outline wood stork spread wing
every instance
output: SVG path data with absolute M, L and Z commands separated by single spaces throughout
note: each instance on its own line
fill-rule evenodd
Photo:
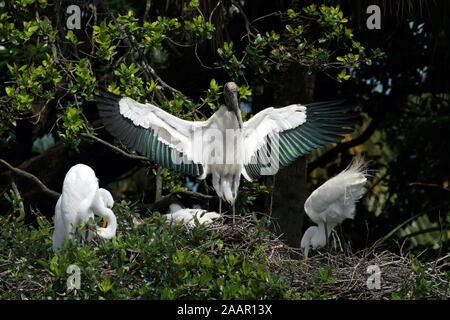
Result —
M 350 105 L 346 105 L 343 100 L 321 102 L 304 105 L 295 104 L 281 108 L 268 108 L 258 113 L 248 121 L 244 122 L 243 133 L 246 153 L 244 164 L 245 171 L 244 176 L 249 180 L 258 178 L 264 174 L 262 169 L 276 163 L 280 168 L 285 167 L 301 156 L 310 153 L 311 151 L 342 139 L 343 134 L 352 132 L 354 123 L 353 119 L 357 114 L 347 112 L 354 108 Z
M 103 92 L 101 96 L 96 97 L 99 113 L 107 130 L 125 144 L 147 157 L 154 162 L 166 168 L 186 174 L 194 176 L 202 175 L 204 170 L 199 157 L 193 150 L 194 140 L 194 133 L 196 129 L 206 126 L 208 122 L 195 121 L 193 122 L 180 119 L 151 104 L 141 104 L 127 97 L 123 97 L 110 93 Z M 177 161 L 173 159 L 182 159 L 182 161 Z

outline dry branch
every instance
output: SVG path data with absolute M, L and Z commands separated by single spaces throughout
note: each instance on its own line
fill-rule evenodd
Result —
M 147 158 L 142 156 L 137 155 L 133 155 L 128 153 L 117 147 L 101 139 L 89 133 L 81 133 L 82 136 L 101 143 L 110 148 L 127 157 L 132 159 L 144 161 L 148 162 L 151 161 Z
M 399 255 L 386 250 L 382 251 L 373 246 L 355 253 L 344 253 L 338 250 L 324 250 L 314 251 L 304 265 L 301 261 L 299 249 L 288 246 L 272 233 L 258 234 L 252 216 L 237 216 L 235 226 L 220 220 L 217 220 L 206 228 L 210 231 L 218 233 L 224 242 L 230 242 L 239 243 L 246 252 L 251 251 L 257 247 L 264 248 L 267 267 L 271 272 L 280 274 L 290 281 L 291 285 L 302 299 L 304 293 L 314 291 L 319 284 L 321 297 L 331 299 L 372 300 L 391 300 L 393 292 L 411 292 L 412 286 L 415 282 L 418 275 L 414 270 L 411 259 L 407 256 Z M 426 280 L 431 282 L 431 287 L 423 298 L 440 299 L 448 299 L 449 282 L 444 273 L 448 265 L 449 256 L 445 256 L 432 262 L 427 262 L 422 264 Z M 367 283 L 368 278 L 372 274 L 367 272 L 367 267 L 376 264 L 380 269 L 380 288 L 369 289 Z M 330 281 L 317 281 L 320 269 L 325 270 L 331 269 Z
M 61 194 L 48 188 L 42 181 L 32 174 L 18 168 L 14 167 L 4 160 L 0 158 L 0 162 L 4 164 L 11 171 L 15 173 L 20 176 L 24 177 L 36 183 L 44 193 L 51 197 L 58 199 L 60 195 Z

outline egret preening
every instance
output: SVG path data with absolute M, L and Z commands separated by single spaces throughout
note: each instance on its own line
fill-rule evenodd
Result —
M 183 208 L 177 204 L 171 204 L 169 208 L 169 214 L 164 215 L 169 223 L 175 223 L 183 221 L 183 225 L 191 228 L 195 226 L 195 222 L 194 217 L 196 217 L 199 223 L 207 225 L 213 222 L 214 219 L 221 217 L 221 215 L 215 212 L 207 212 L 207 210 L 199 209 L 191 209 Z
M 117 226 L 117 221 L 115 216 L 111 209 L 115 202 L 107 189 L 99 188 L 98 181 L 94 171 L 88 166 L 83 164 L 77 164 L 68 171 L 64 179 L 62 193 L 56 204 L 55 211 L 55 229 L 53 235 L 53 251 L 58 252 L 66 239 L 73 239 L 74 232 L 77 232 L 77 226 L 84 224 L 89 225 L 89 220 L 96 215 L 103 217 L 108 223 L 105 229 L 105 225 L 101 228 L 94 227 L 87 230 L 87 236 L 86 238 L 89 242 L 96 233 L 103 239 L 110 239 L 115 235 Z
M 220 199 L 218 212 L 221 213 L 221 199 L 226 200 L 233 207 L 233 222 L 235 212 L 234 205 L 238 192 L 241 174 L 249 181 L 265 175 L 277 174 L 278 169 L 287 166 L 297 158 L 323 146 L 339 140 L 343 134 L 351 132 L 353 114 L 347 113 L 353 108 L 342 101 L 333 101 L 303 105 L 295 104 L 280 108 L 268 108 L 258 113 L 248 121 L 243 122 L 239 106 L 238 87 L 234 82 L 229 82 L 224 85 L 224 94 L 225 106 L 220 108 L 206 121 L 187 121 L 176 117 L 149 103 L 141 104 L 127 97 L 123 97 L 108 93 L 96 98 L 100 116 L 107 130 L 122 142 L 163 167 L 186 174 L 205 179 L 208 174 L 212 175 L 213 186 Z
M 304 205 L 305 212 L 309 217 L 318 226 L 312 226 L 307 229 L 301 240 L 301 247 L 304 251 L 304 258 L 307 259 L 309 248 L 316 249 L 328 245 L 329 237 L 333 228 L 340 224 L 346 219 L 353 219 L 355 214 L 355 204 L 362 196 L 364 186 L 367 180 L 367 175 L 366 165 L 363 159 L 358 157 L 353 159 L 349 166 L 343 171 L 336 176 L 326 181 L 309 196 Z
M 116 217 L 111 209 L 114 205 L 114 201 L 112 195 L 107 189 L 99 188 L 92 204 L 91 208 L 94 214 L 99 216 L 104 219 L 103 227 L 95 227 L 96 233 L 103 239 L 111 239 L 115 236 L 117 227 L 117 221 Z

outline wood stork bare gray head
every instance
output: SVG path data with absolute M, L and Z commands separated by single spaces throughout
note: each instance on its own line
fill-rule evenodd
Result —
M 223 95 L 227 109 L 229 112 L 233 112 L 238 120 L 239 128 L 242 129 L 243 125 L 243 124 L 240 107 L 239 106 L 239 95 L 238 86 L 233 82 L 229 82 L 224 85 L 224 90 Z

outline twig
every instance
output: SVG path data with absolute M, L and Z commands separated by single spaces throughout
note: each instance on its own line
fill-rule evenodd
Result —
M 219 0 L 214 8 L 211 12 L 209 18 L 209 22 L 211 25 L 212 21 L 212 17 L 214 13 L 217 9 L 222 3 L 222 0 L 220 0 L 220 2 Z
M 25 217 L 25 210 L 23 202 L 23 200 L 21 197 L 20 193 L 16 184 L 15 181 L 12 181 L 12 187 L 16 197 L 19 201 L 19 208 L 20 214 L 18 218 L 17 217 L 17 221 L 22 221 Z
M 273 12 L 269 14 L 259 17 L 251 21 L 250 24 L 253 24 L 258 21 L 275 15 L 276 16 L 281 16 L 282 14 L 282 12 L 280 11 L 275 11 L 277 12 Z
M 138 47 L 134 47 L 131 41 L 126 29 L 116 18 L 105 1 L 102 2 L 108 14 L 118 26 L 125 36 L 124 40 L 127 46 L 131 49 L 135 48 L 136 51 L 137 51 L 142 62 L 142 64 L 135 60 L 131 54 L 131 57 L 135 63 L 139 66 L 143 67 L 145 77 L 148 82 L 151 82 L 151 77 L 152 77 L 164 87 L 168 89 L 173 92 L 183 95 L 180 91 L 172 87 L 162 80 L 156 72 L 150 65 L 147 60 L 145 56 Z M 168 100 L 158 90 L 157 93 L 161 99 Z
M 239 10 L 239 12 L 244 20 L 247 33 L 247 37 L 250 43 L 251 41 L 251 40 L 250 36 L 254 36 L 254 35 L 250 30 L 250 23 L 247 16 L 244 11 L 241 5 L 235 1 L 233 0 L 231 0 L 231 3 L 236 6 Z
M 406 239 L 417 236 L 418 235 L 431 232 L 440 231 L 441 231 L 441 227 L 439 226 L 437 227 L 433 227 L 426 229 L 420 230 L 407 234 L 400 238 L 400 240 Z
M 146 3 L 146 5 L 143 17 L 143 21 L 146 22 L 148 19 L 151 6 L 151 0 L 147 0 Z
M 151 161 L 147 158 L 143 156 L 135 155 L 130 154 L 115 146 L 93 135 L 89 133 L 81 133 L 81 135 L 90 139 L 94 140 L 103 144 L 114 150 L 127 157 L 132 159 L 144 161 L 149 162 Z
M 56 199 L 58 199 L 60 195 L 61 194 L 48 188 L 42 181 L 32 174 L 25 171 L 21 169 L 14 167 L 4 160 L 0 158 L 0 162 L 4 164 L 8 169 L 21 176 L 31 180 L 35 182 L 40 188 L 44 193 Z
M 335 159 L 337 155 L 341 152 L 345 150 L 363 143 L 370 138 L 374 131 L 377 129 L 378 121 L 376 121 L 373 118 L 371 122 L 366 129 L 361 135 L 354 139 L 346 142 L 340 143 L 335 147 L 324 154 L 319 158 L 308 164 L 308 174 L 317 168 L 322 166 L 329 162 L 333 159 Z
M 407 185 L 409 186 L 417 185 L 422 186 L 438 188 L 445 191 L 450 192 L 450 189 L 444 187 L 437 184 L 433 184 L 418 182 L 412 182 Z

